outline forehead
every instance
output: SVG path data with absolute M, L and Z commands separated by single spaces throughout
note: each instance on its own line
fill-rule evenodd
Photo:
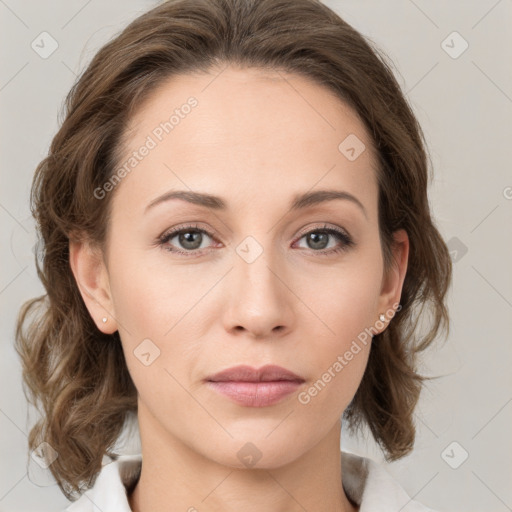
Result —
M 152 197 L 173 188 L 196 190 L 238 200 L 238 207 L 258 195 L 262 207 L 265 203 L 261 193 L 272 204 L 281 197 L 286 204 L 294 194 L 315 188 L 339 188 L 360 196 L 376 196 L 374 147 L 365 126 L 356 113 L 328 89 L 306 77 L 279 71 L 227 67 L 210 73 L 195 73 L 173 76 L 161 84 L 139 108 L 127 126 L 123 164 L 144 145 L 152 147 L 123 181 L 121 188 L 137 190 L 139 200 L 144 196 L 149 202 Z

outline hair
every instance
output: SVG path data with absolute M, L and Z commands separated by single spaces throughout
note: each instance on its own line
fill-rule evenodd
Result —
M 283 71 L 302 75 L 329 89 L 359 115 L 372 139 L 378 159 L 377 173 L 379 230 L 385 270 L 394 264 L 392 256 L 393 232 L 403 228 L 409 236 L 409 259 L 398 311 L 384 331 L 375 335 L 363 379 L 343 416 L 354 433 L 366 425 L 390 462 L 411 452 L 415 438 L 413 415 L 425 378 L 417 372 L 417 354 L 427 348 L 443 329 L 450 331 L 445 297 L 453 276 L 450 254 L 430 214 L 427 192 L 431 172 L 424 134 L 398 84 L 385 53 L 318 0 L 169 0 L 140 15 L 96 53 L 65 98 L 65 115 L 45 157 L 36 168 L 29 200 L 39 236 L 39 251 L 34 264 L 47 293 L 22 304 L 16 324 L 16 348 L 23 365 L 23 390 L 28 401 L 39 409 L 42 418 L 31 428 L 28 443 L 31 450 L 46 441 L 59 455 L 49 467 L 64 495 L 73 500 L 94 483 L 105 455 L 117 459 L 114 449 L 127 417 L 137 411 L 137 392 L 127 368 L 118 331 L 110 335 L 99 332 L 84 303 L 69 265 L 69 241 L 84 238 L 104 249 L 113 191 L 100 201 L 93 192 L 113 176 L 119 163 L 125 130 L 136 109 L 165 81 L 179 73 L 208 72 L 226 65 Z M 430 314 L 424 333 L 419 329 L 418 320 Z

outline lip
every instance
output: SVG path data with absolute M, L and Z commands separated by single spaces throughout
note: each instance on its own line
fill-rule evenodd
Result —
M 269 364 L 257 369 L 247 365 L 240 365 L 226 369 L 206 378 L 207 381 L 218 382 L 238 381 L 239 382 L 260 382 L 283 381 L 297 381 L 304 382 L 304 380 L 298 375 L 285 368 L 275 365 Z
M 282 367 L 274 365 L 266 365 L 258 369 L 245 365 L 241 365 L 224 370 L 206 378 L 205 382 L 212 389 L 220 393 L 241 405 L 251 407 L 262 407 L 271 405 L 279 402 L 286 396 L 296 391 L 305 380 L 296 374 Z

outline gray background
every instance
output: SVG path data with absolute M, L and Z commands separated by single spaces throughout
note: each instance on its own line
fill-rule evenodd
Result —
M 448 299 L 453 330 L 447 342 L 436 345 L 425 355 L 421 370 L 428 375 L 443 375 L 426 386 L 415 415 L 418 434 L 414 453 L 387 467 L 412 497 L 440 511 L 512 511 L 512 435 L 511 337 L 512 327 L 512 174 L 511 170 L 512 104 L 512 0 L 430 2 L 418 0 L 366 1 L 329 1 L 324 2 L 384 50 L 396 66 L 396 74 L 426 133 L 436 176 L 430 190 L 430 200 L 439 229 L 451 248 L 454 261 L 454 283 Z M 46 153 L 59 122 L 62 102 L 78 73 L 102 44 L 155 2 L 139 0 L 100 2 L 96 0 L 23 1 L 0 0 L 0 50 L 2 54 L 0 84 L 1 124 L 1 182 L 0 193 L 1 253 L 0 296 L 1 309 L 0 382 L 0 511 L 57 511 L 69 504 L 49 475 L 33 462 L 27 466 L 27 434 L 34 417 L 22 394 L 20 365 L 12 345 L 16 314 L 23 301 L 43 292 L 33 264 L 34 227 L 29 210 L 28 196 L 34 168 Z M 380 460 L 384 458 L 371 440 L 343 438 L 341 447 Z M 59 44 L 51 55 L 44 59 L 30 47 L 44 30 Z M 125 450 L 137 450 L 136 444 Z

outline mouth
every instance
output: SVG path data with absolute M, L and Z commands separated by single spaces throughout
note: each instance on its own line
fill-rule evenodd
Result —
M 232 400 L 240 405 L 251 407 L 262 407 L 276 404 L 299 388 L 305 381 L 302 377 L 282 367 L 274 365 L 267 365 L 259 369 L 243 365 L 224 370 L 206 378 L 205 382 L 210 388 Z

